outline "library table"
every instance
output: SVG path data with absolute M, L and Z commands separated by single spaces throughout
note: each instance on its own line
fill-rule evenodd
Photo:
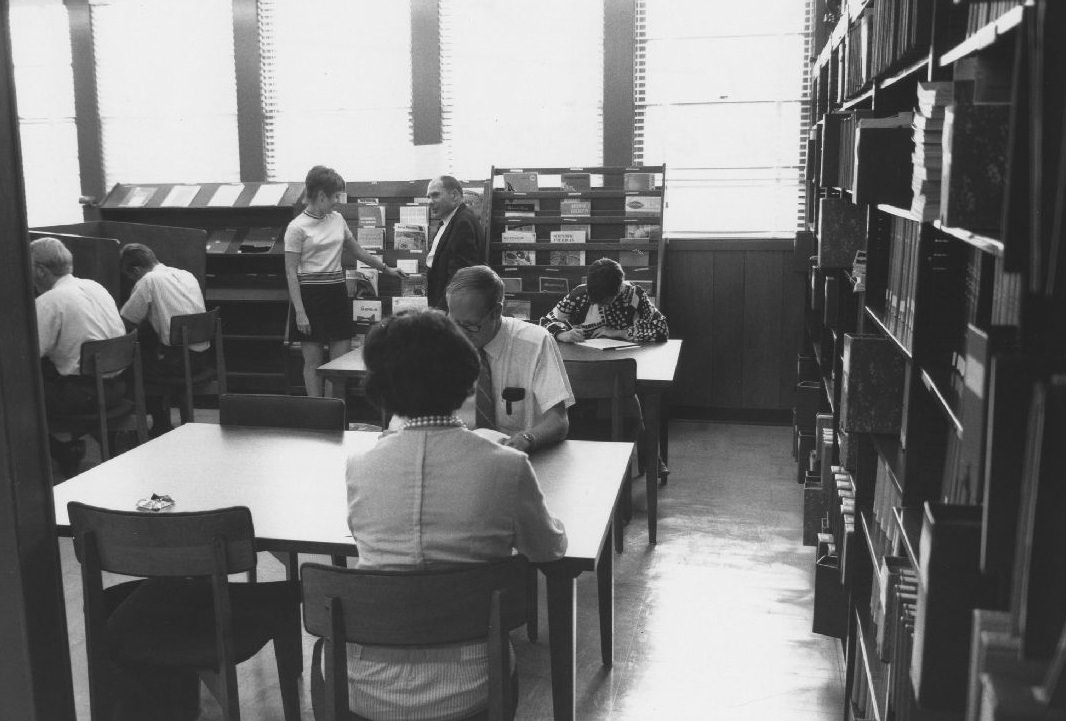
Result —
M 632 357 L 637 361 L 637 383 L 645 425 L 646 469 L 653 469 L 645 474 L 648 510 L 649 543 L 655 543 L 657 539 L 657 474 L 662 421 L 662 397 L 672 384 L 678 363 L 682 342 L 677 338 L 661 343 L 642 344 L 634 348 L 605 351 L 564 343 L 558 344 L 564 360 L 595 360 Z M 316 372 L 333 385 L 333 394 L 343 399 L 347 380 L 363 378 L 367 373 L 361 346 L 319 367 Z
M 155 493 L 169 495 L 175 500 L 174 511 L 193 511 L 238 505 L 250 508 L 259 550 L 358 556 L 347 525 L 345 470 L 347 454 L 372 447 L 379 434 L 371 432 L 330 433 L 270 428 L 224 427 L 214 424 L 188 423 L 66 481 L 54 489 L 57 532 L 70 535 L 67 502 L 76 501 L 105 508 L 134 510 L 136 502 Z M 576 577 L 586 571 L 597 573 L 602 661 L 609 667 L 613 661 L 613 552 L 611 546 L 612 521 L 633 446 L 629 443 L 567 441 L 530 456 L 550 509 L 564 522 L 569 539 L 565 558 L 539 567 L 546 574 L 554 715 L 558 721 L 574 719 L 576 656 Z

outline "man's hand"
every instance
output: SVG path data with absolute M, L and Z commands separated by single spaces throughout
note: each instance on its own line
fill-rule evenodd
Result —
M 574 328 L 569 330 L 561 332 L 555 336 L 558 342 L 573 343 L 579 342 L 585 339 L 585 332 L 579 328 Z
M 301 310 L 296 310 L 296 325 L 299 331 L 305 335 L 311 335 L 311 326 L 306 312 Z
M 509 438 L 501 439 L 500 444 L 511 447 L 524 452 L 529 453 L 531 449 L 531 445 L 528 439 L 523 432 L 517 432 Z

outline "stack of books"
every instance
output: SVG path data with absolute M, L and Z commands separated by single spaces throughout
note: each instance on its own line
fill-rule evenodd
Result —
M 917 106 L 913 121 L 913 134 L 914 150 L 912 156 L 913 174 L 911 211 L 919 220 L 928 221 L 939 218 L 940 210 L 942 160 L 942 134 L 946 106 L 953 101 L 953 83 L 948 82 L 919 83 L 917 94 Z

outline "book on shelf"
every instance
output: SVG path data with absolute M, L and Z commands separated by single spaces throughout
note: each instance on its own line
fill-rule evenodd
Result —
M 527 300 L 505 299 L 503 302 L 503 316 L 510 317 L 522 320 L 531 320 L 531 302 Z
M 281 200 L 288 189 L 288 185 L 283 183 L 264 183 L 258 187 L 249 203 L 250 206 L 276 206 Z
M 479 218 L 483 216 L 485 205 L 485 198 L 484 189 L 481 187 L 463 186 L 463 201 Z M 428 204 L 428 199 L 418 199 L 423 200 Z
M 569 216 L 591 216 L 591 200 L 571 198 L 565 198 L 560 201 L 560 215 Z
M 819 161 L 819 185 L 826 187 L 841 187 L 840 162 L 843 124 L 846 113 L 840 112 L 829 112 L 822 117 L 822 136 L 821 153 Z
M 536 192 L 539 188 L 539 177 L 537 172 L 505 172 L 503 175 L 504 188 L 508 191 L 515 192 Z
M 356 207 L 358 226 L 363 227 L 385 227 L 386 209 L 384 205 L 372 203 L 359 203 Z
M 352 311 L 353 319 L 356 323 L 368 326 L 372 325 L 380 321 L 382 317 L 382 304 L 381 300 L 371 299 L 357 299 L 352 301 Z
M 533 231 L 506 230 L 501 233 L 501 242 L 506 243 L 536 243 L 536 233 Z
M 625 202 L 626 215 L 631 216 L 660 216 L 662 213 L 662 196 L 653 196 L 635 195 L 626 197 Z
M 566 277 L 551 276 L 545 277 L 543 276 L 538 279 L 539 292 L 560 295 L 566 295 L 570 292 L 569 281 Z
M 502 252 L 502 265 L 507 266 L 536 265 L 535 249 L 530 249 L 504 249 Z
M 628 191 L 634 191 L 651 190 L 655 189 L 655 173 L 649 172 L 627 172 L 623 174 L 623 190 Z
M 418 274 L 414 274 L 400 278 L 400 295 L 404 297 L 419 296 L 426 296 L 426 281 L 425 276 Z
M 399 223 L 405 225 L 415 225 L 428 229 L 429 225 L 429 206 L 422 204 L 407 204 L 399 206 Z
M 392 313 L 397 314 L 404 311 L 422 311 L 428 309 L 428 299 L 423 295 L 414 295 L 410 296 L 395 296 L 391 298 Z
M 840 426 L 849 432 L 898 433 L 902 422 L 903 384 L 905 365 L 903 354 L 899 352 L 888 338 L 878 335 L 864 335 L 847 333 L 844 339 L 842 366 L 842 379 L 840 407 Z
M 358 226 L 354 229 L 356 241 L 363 249 L 383 249 L 385 242 L 385 227 L 364 227 Z
M 239 182 L 234 184 L 225 184 L 219 185 L 210 199 L 207 203 L 207 207 L 233 207 L 233 206 L 244 189 L 245 185 Z
M 504 200 L 504 216 L 508 218 L 519 217 L 535 217 L 536 212 L 540 210 L 540 200 L 536 198 L 509 198 Z
M 249 228 L 241 242 L 239 250 L 240 253 L 265 253 L 270 251 L 273 247 L 277 239 L 279 232 L 279 228 L 269 227 Z
M 419 262 L 417 258 L 412 259 L 396 259 L 396 266 L 397 269 L 410 275 L 418 274 L 419 270 Z
M 653 298 L 654 281 L 650 280 L 631 279 L 627 281 L 635 287 L 641 288 L 649 297 L 649 299 Z
M 120 204 L 120 207 L 129 208 L 144 207 L 154 196 L 158 189 L 157 187 L 145 186 L 132 186 L 127 193 Z
M 159 206 L 164 207 L 189 207 L 192 201 L 200 191 L 201 185 L 174 185 L 167 194 Z
M 379 295 L 379 283 L 380 271 L 368 266 L 364 266 L 353 270 L 346 270 L 346 279 L 353 281 L 357 289 L 350 294 L 355 297 L 360 297 L 365 294 L 375 296 Z M 360 288 L 365 289 L 361 293 Z
M 522 292 L 523 288 L 522 277 L 500 277 L 504 285 L 504 290 L 505 294 L 513 294 Z
M 559 251 L 551 251 L 549 265 L 566 266 L 585 266 L 585 250 L 561 250 Z M 550 232 L 550 240 L 552 244 L 584 244 L 586 240 L 586 232 L 582 230 L 562 230 Z
M 560 186 L 562 190 L 573 192 L 582 192 L 591 190 L 591 177 L 589 173 L 583 172 L 565 172 L 560 174 Z
M 661 226 L 649 224 L 634 224 L 625 226 L 625 236 L 620 241 L 620 245 L 640 245 L 645 247 L 628 250 L 620 250 L 618 259 L 623 268 L 648 267 L 650 262 L 650 250 L 646 245 L 651 241 L 657 241 L 661 234 Z
M 865 248 L 867 232 L 867 208 L 850 203 L 847 199 L 836 197 L 819 198 L 818 241 L 818 266 L 823 267 L 848 267 L 853 261 L 856 251 Z
M 399 223 L 393 224 L 393 246 L 395 250 L 423 251 L 426 249 L 427 241 L 426 227 L 419 225 L 411 225 Z
M 226 253 L 230 251 L 232 242 L 236 237 L 238 230 L 235 228 L 217 228 L 209 230 L 206 242 L 206 252 L 216 254 Z
M 1010 109 L 1010 103 L 980 103 L 970 104 L 955 102 L 946 110 L 942 138 L 942 178 L 940 203 L 941 221 L 944 225 L 998 234 L 1003 208 Z
M 884 203 L 900 207 L 910 207 L 912 199 L 911 195 L 912 167 L 906 160 L 911 151 L 913 113 L 905 112 L 882 118 L 860 118 L 855 129 L 854 169 L 852 175 L 853 202 L 857 204 L 873 204 Z

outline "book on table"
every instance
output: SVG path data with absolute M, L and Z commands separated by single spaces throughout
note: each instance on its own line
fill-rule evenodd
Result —
M 575 345 L 602 350 L 616 350 L 630 348 L 638 348 L 639 344 L 624 340 L 609 338 L 593 338 L 575 343 Z

